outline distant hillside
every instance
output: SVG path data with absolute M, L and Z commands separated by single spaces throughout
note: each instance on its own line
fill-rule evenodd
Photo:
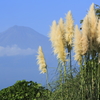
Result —
M 12 85 L 18 80 L 22 80 L 24 79 L 28 80 L 32 80 L 39 83 L 45 84 L 45 74 L 38 74 L 40 73 L 38 69 L 38 67 L 36 63 L 36 58 L 38 46 L 42 46 L 46 60 L 48 66 L 49 64 L 49 67 L 55 67 L 57 66 L 55 57 L 52 54 L 51 44 L 48 38 L 48 37 L 45 36 L 28 27 L 20 26 L 19 26 L 16 25 L 1 33 L 0 34 L 0 89 L 1 89 L 8 86 Z M 54 72 L 54 68 L 52 69 L 50 69 L 51 74 L 55 73 Z
M 0 34 L 0 46 L 9 46 L 7 45 L 11 46 L 15 44 L 19 45 L 18 46 L 18 47 L 23 48 L 29 48 L 27 47 L 31 48 L 35 48 L 39 45 L 43 45 L 43 47 L 45 43 L 49 43 L 49 41 L 48 37 L 45 36 L 37 32 L 31 28 L 22 26 L 18 26 L 16 25 L 12 27 L 5 31 L 1 33 Z

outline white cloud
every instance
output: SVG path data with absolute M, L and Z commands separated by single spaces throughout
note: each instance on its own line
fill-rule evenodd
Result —
M 22 55 L 31 55 L 37 52 L 35 50 L 30 48 L 24 49 L 19 48 L 17 45 L 14 45 L 10 47 L 10 46 L 5 47 L 1 46 L 0 47 L 0 56 L 9 56 Z

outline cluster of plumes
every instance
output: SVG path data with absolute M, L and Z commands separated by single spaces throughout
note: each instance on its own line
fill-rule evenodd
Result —
M 68 53 L 66 53 L 66 47 L 68 50 L 69 45 L 72 46 L 73 32 L 74 34 L 73 30 L 74 32 L 74 25 L 73 21 L 74 23 L 71 12 L 69 11 L 66 17 L 66 21 L 64 23 L 64 21 L 61 17 L 58 23 L 55 22 L 57 21 L 53 21 L 51 28 L 51 32 L 49 33 L 49 37 L 52 44 L 53 52 L 56 56 L 57 54 L 57 59 L 58 59 L 63 62 L 64 62 L 68 61 L 66 59 L 66 57 Z
M 39 73 L 46 73 L 47 71 L 47 67 L 44 56 L 42 49 L 42 48 L 43 47 L 39 46 L 38 50 L 37 61 L 38 59 L 37 64 L 39 65 L 39 69 L 41 72 Z
M 93 3 L 90 7 L 90 8 L 88 12 L 88 13 L 83 20 L 82 26 L 82 30 L 80 32 L 81 36 L 80 39 L 78 35 L 76 34 L 78 34 L 75 30 L 75 39 L 74 38 L 75 42 L 74 40 L 75 55 L 75 59 L 80 62 L 82 59 L 80 56 L 82 56 L 88 54 L 92 55 L 93 53 L 100 52 L 99 50 L 100 48 L 99 49 L 100 43 L 100 21 L 97 16 L 95 10 L 94 5 Z M 77 30 L 77 27 L 74 29 Z M 77 38 L 80 40 L 76 40 Z M 80 44 L 79 46 L 78 48 L 78 44 Z

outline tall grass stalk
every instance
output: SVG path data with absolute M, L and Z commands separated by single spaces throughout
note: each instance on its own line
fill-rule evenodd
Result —
M 70 77 L 72 78 L 73 77 L 72 72 L 72 62 L 71 64 L 72 58 L 71 59 L 72 54 L 71 56 L 71 51 L 70 49 L 69 55 L 69 59 L 70 63 L 69 61 L 70 71 Z
M 100 62 L 98 65 L 98 100 L 100 99 Z
M 66 67 L 66 62 L 64 62 L 64 84 L 66 81 L 67 74 Z
M 46 83 L 48 91 L 49 89 L 49 85 L 48 82 L 49 84 L 48 78 L 49 80 L 48 75 L 48 70 L 46 66 L 47 71 L 46 72 Z
M 83 80 L 84 82 L 83 73 L 83 69 L 82 62 L 80 62 L 80 70 L 81 82 L 80 88 L 81 90 L 81 100 L 84 100 L 83 95 L 84 91 L 83 93 Z

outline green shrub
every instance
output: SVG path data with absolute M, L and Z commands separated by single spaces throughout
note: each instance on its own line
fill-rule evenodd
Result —
M 0 100 L 47 100 L 48 98 L 48 94 L 46 93 L 50 93 L 50 92 L 39 84 L 32 82 L 34 81 L 29 81 L 29 82 L 25 80 L 21 80 L 23 81 L 17 81 L 14 85 L 7 88 L 2 89 L 0 92 Z

